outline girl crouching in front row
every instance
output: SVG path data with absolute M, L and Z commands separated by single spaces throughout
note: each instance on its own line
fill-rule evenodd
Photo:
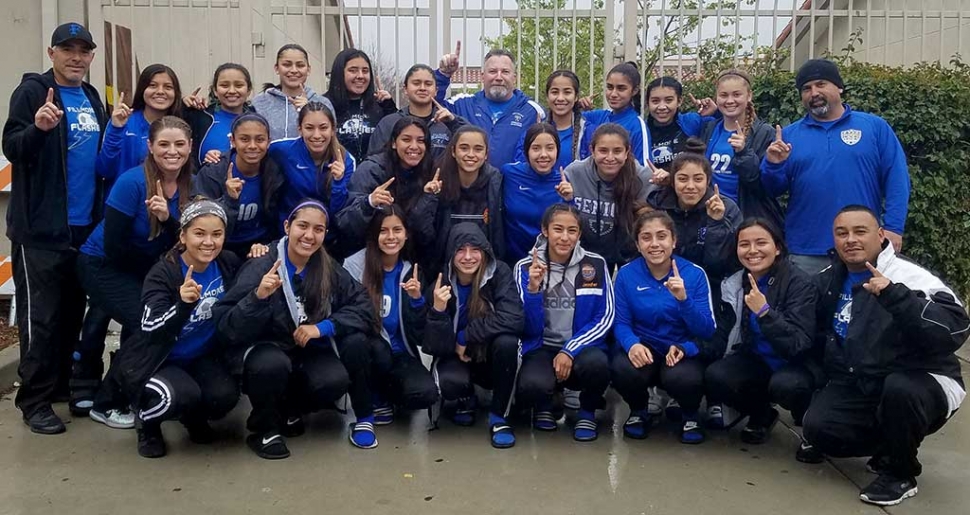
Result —
M 451 419 L 456 425 L 469 426 L 475 423 L 475 384 L 494 390 L 489 410 L 489 436 L 492 447 L 511 448 L 515 442 L 513 428 L 505 421 L 510 409 L 519 361 L 519 339 L 523 324 L 522 306 L 510 268 L 496 257 L 484 234 L 476 224 L 464 222 L 453 226 L 449 238 L 448 250 L 449 262 L 426 296 L 431 302 L 425 334 L 425 349 L 436 358 L 432 369 L 443 399 L 458 402 Z
M 149 458 L 163 457 L 167 452 L 160 424 L 167 420 L 180 420 L 194 443 L 211 443 L 215 436 L 207 421 L 222 418 L 235 406 L 239 396 L 237 384 L 226 365 L 217 333 L 213 308 L 233 283 L 240 260 L 230 252 L 222 252 L 226 229 L 226 215 L 222 207 L 214 201 L 202 200 L 188 205 L 181 215 L 179 244 L 155 264 L 146 277 L 142 292 L 143 311 L 141 330 L 123 344 L 116 361 L 128 397 L 137 411 L 136 423 L 139 455 Z
M 522 344 L 522 364 L 516 398 L 524 405 L 533 407 L 533 427 L 543 431 L 553 431 L 558 427 L 552 412 L 552 397 L 558 383 L 580 393 L 580 408 L 572 437 L 578 441 L 593 441 L 598 435 L 594 411 L 605 407 L 604 394 L 609 384 L 609 364 L 605 339 L 613 324 L 614 310 L 613 288 L 605 260 L 599 255 L 585 251 L 578 243 L 581 235 L 580 214 L 573 206 L 561 202 L 546 209 L 542 222 L 542 233 L 531 256 L 519 261 L 516 267 L 516 282 L 524 304 L 525 320 Z
M 374 340 L 372 385 L 375 396 L 375 424 L 382 425 L 393 423 L 395 408 L 410 410 L 429 408 L 438 401 L 438 392 L 429 370 L 424 366 L 418 345 L 423 343 L 427 312 L 427 305 L 422 291 L 419 267 L 406 259 L 409 249 L 409 233 L 403 208 L 392 203 L 376 213 L 369 226 L 366 238 L 366 248 L 351 256 L 344 262 L 344 266 L 351 275 L 364 286 L 370 301 L 371 308 L 380 324 L 377 328 L 382 338 Z
M 304 430 L 303 414 L 329 407 L 349 391 L 357 421 L 350 430 L 350 443 L 361 448 L 377 447 L 369 382 L 372 340 L 376 338 L 373 311 L 364 289 L 330 257 L 323 245 L 330 219 L 324 205 L 313 199 L 296 205 L 284 223 L 285 237 L 272 244 L 267 254 L 246 263 L 237 282 L 224 299 L 226 313 L 220 318 L 219 329 L 231 341 L 234 370 L 242 372 L 242 386 L 253 407 L 246 426 L 252 432 L 246 442 L 258 456 L 268 459 L 280 459 L 290 456 L 284 438 L 302 434 Z

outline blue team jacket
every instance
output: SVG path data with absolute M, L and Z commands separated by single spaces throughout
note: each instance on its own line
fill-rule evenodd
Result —
M 105 179 L 106 185 L 111 186 L 120 175 L 130 169 L 141 165 L 148 153 L 147 141 L 148 141 L 149 125 L 142 110 L 131 113 L 124 127 L 119 128 L 109 123 L 105 132 L 104 139 L 96 161 L 96 172 Z
M 348 199 L 348 186 L 356 167 L 356 162 L 350 151 L 344 150 L 345 171 L 341 181 L 331 181 L 331 188 L 328 197 L 317 179 L 318 171 L 313 159 L 302 138 L 280 139 L 271 143 L 268 154 L 282 171 L 286 180 L 287 187 L 283 189 L 279 204 L 280 224 L 287 217 L 292 209 L 304 198 L 312 198 L 323 202 L 327 207 L 331 218 L 335 217 L 338 212 L 346 206 Z M 324 167 L 330 167 L 328 162 Z
M 591 146 L 593 133 L 601 125 L 607 123 L 615 123 L 621 125 L 629 132 L 632 154 L 642 167 L 650 158 L 651 144 L 649 131 L 644 120 L 631 106 L 618 112 L 607 109 L 596 110 L 584 113 L 586 123 L 583 130 L 579 147 L 580 159 L 585 159 L 591 155 Z
M 808 115 L 783 129 L 783 140 L 793 145 L 789 158 L 781 164 L 770 163 L 765 157 L 761 162 L 762 183 L 770 194 L 776 196 L 789 192 L 785 226 L 786 240 L 791 253 L 822 256 L 833 246 L 832 224 L 838 211 L 848 204 L 862 204 L 882 215 L 885 228 L 901 235 L 904 229 L 911 186 L 905 154 L 900 143 L 889 124 L 878 116 L 853 110 L 844 103 L 845 113 L 838 120 L 822 124 Z
M 446 106 L 457 116 L 463 117 L 467 122 L 480 127 L 488 133 L 489 162 L 497 168 L 514 161 L 515 151 L 520 138 L 529 127 L 545 116 L 544 109 L 521 91 L 516 89 L 513 94 L 513 101 L 509 109 L 503 113 L 500 119 L 494 123 L 484 92 L 480 91 L 472 95 L 458 95 L 449 100 L 444 99 L 445 92 L 450 84 L 450 78 L 436 70 L 435 75 L 437 86 L 437 101 L 448 102 Z
M 652 276 L 644 259 L 640 257 L 622 267 L 617 274 L 615 282 L 616 310 L 614 333 L 617 342 L 628 352 L 634 344 L 640 343 L 649 347 L 656 357 L 666 355 L 671 346 L 677 346 L 689 357 L 698 355 L 700 346 L 697 340 L 709 339 L 713 336 L 716 327 L 707 275 L 702 268 L 681 257 L 673 256 L 685 285 L 687 297 L 684 301 L 677 301 L 663 284 L 672 274 L 659 280 Z

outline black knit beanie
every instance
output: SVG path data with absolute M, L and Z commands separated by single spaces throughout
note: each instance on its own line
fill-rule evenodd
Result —
M 844 88 L 843 82 L 836 64 L 831 61 L 823 59 L 812 59 L 805 62 L 799 69 L 795 78 L 796 88 L 800 91 L 807 82 L 818 80 L 825 80 L 832 83 L 840 89 Z

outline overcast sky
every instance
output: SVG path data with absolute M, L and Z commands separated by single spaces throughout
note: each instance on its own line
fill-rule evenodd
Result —
M 357 46 L 372 53 L 378 48 L 385 63 L 390 64 L 403 71 L 416 62 L 423 62 L 434 66 L 440 56 L 436 49 L 439 45 L 429 45 L 428 39 L 430 31 L 428 18 L 414 18 L 409 11 L 414 8 L 427 9 L 430 1 L 450 1 L 452 8 L 452 39 L 462 39 L 462 60 L 466 66 L 480 66 L 482 57 L 488 50 L 482 42 L 483 34 L 489 37 L 498 37 L 501 23 L 499 19 L 462 18 L 463 9 L 480 10 L 484 1 L 484 8 L 509 10 L 512 15 L 518 3 L 514 0 L 344 0 L 345 10 Z M 400 17 L 382 16 L 379 21 L 373 17 L 358 17 L 353 14 L 357 6 L 374 8 L 379 3 L 382 8 L 399 8 Z M 772 17 L 759 18 L 758 45 L 770 45 L 772 41 Z M 759 0 L 758 6 L 761 10 L 777 8 L 782 12 L 791 12 L 793 0 Z M 701 38 L 714 38 L 717 34 L 717 20 L 713 17 L 707 18 L 701 31 Z M 564 14 L 568 17 L 573 5 L 580 9 L 589 9 L 591 0 L 567 0 Z M 738 27 L 742 35 L 753 35 L 754 18 L 743 18 Z M 622 34 L 622 1 L 614 0 L 616 14 L 617 32 Z M 780 15 L 775 24 L 775 34 L 780 33 L 791 18 Z M 733 37 L 735 29 L 731 26 L 721 29 L 721 37 Z M 650 1 L 650 9 L 660 9 L 662 0 Z M 696 41 L 697 33 L 692 33 L 685 39 L 690 42 Z M 744 5 L 741 10 L 753 10 L 755 5 Z M 725 20 L 734 11 L 725 11 Z M 651 29 L 658 22 L 651 19 Z M 665 5 L 670 5 L 670 0 L 663 0 Z M 570 23 L 570 17 L 562 23 Z M 446 47 L 453 48 L 452 41 Z M 438 28 L 439 40 L 442 31 Z

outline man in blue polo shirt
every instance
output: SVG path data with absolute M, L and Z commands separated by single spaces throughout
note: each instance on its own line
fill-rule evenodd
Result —
M 786 239 L 794 264 L 808 273 L 815 273 L 829 265 L 828 251 L 833 247 L 831 225 L 838 211 L 848 204 L 862 204 L 879 215 L 887 238 L 897 251 L 901 250 L 910 192 L 910 181 L 905 155 L 900 143 L 889 124 L 879 116 L 854 110 L 842 101 L 843 83 L 837 66 L 829 60 L 813 59 L 802 65 L 795 78 L 807 115 L 777 133 L 775 141 L 770 145 L 762 164 L 762 181 L 767 190 L 776 196 L 789 192 L 785 225 Z
M 514 161 L 516 148 L 527 129 L 545 116 L 542 107 L 516 87 L 516 74 L 513 54 L 503 49 L 492 49 L 485 57 L 482 72 L 482 90 L 473 95 L 461 94 L 448 101 L 444 97 L 451 81 L 451 77 L 458 69 L 460 45 L 454 54 L 446 54 L 435 72 L 437 87 L 437 101 L 448 102 L 447 107 L 456 115 L 485 130 L 489 137 L 488 162 L 497 168 Z

